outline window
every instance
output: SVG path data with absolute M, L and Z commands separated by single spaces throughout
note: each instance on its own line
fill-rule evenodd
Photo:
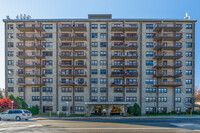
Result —
M 186 29 L 192 29 L 192 24 L 186 24 Z
M 160 93 L 167 93 L 167 88 L 159 88 L 158 91 Z
M 52 99 L 52 96 L 43 96 L 43 101 L 52 101 L 53 97 Z
M 176 97 L 175 100 L 175 102 L 181 102 L 181 97 Z
M 100 102 L 106 102 L 107 101 L 107 97 L 105 96 L 101 96 L 100 98 Z
M 98 25 L 96 24 L 92 24 L 92 29 L 98 29 Z
M 100 38 L 106 38 L 107 36 L 107 34 L 105 33 L 101 33 L 100 36 Z
M 100 72 L 100 74 L 106 74 L 106 69 L 101 69 Z
M 144 111 L 149 112 L 156 112 L 156 108 L 154 107 L 148 107 L 144 109 L 146 110 Z
M 93 74 L 98 74 L 98 70 L 96 69 L 92 69 L 91 72 Z
M 91 98 L 91 102 L 97 102 L 98 101 L 98 97 L 96 96 L 92 96 Z
M 126 93 L 136 93 L 137 92 L 137 88 L 126 88 Z
M 8 39 L 12 39 L 14 37 L 13 33 L 8 33 Z
M 146 57 L 153 57 L 154 56 L 154 52 L 152 51 L 147 51 L 146 53 Z
M 176 88 L 175 91 L 175 93 L 181 93 L 181 88 Z
M 146 93 L 156 93 L 156 88 L 146 88 Z
M 92 84 L 97 84 L 98 83 L 98 79 L 96 78 L 92 78 L 91 80 Z
M 53 52 L 51 51 L 44 51 L 43 54 L 45 56 L 53 56 Z
M 100 45 L 100 47 L 107 47 L 107 43 L 105 42 L 101 42 Z
M 186 34 L 186 38 L 189 39 L 193 38 L 192 37 L 192 34 L 190 33 L 191 34 Z
M 8 78 L 8 83 L 14 83 L 14 79 L 12 78 Z
M 146 42 L 146 48 L 153 48 L 154 46 L 153 42 Z
M 91 88 L 91 92 L 93 93 L 97 93 L 98 92 L 98 88 Z
M 79 112 L 83 112 L 84 111 L 84 107 L 82 106 L 75 106 L 74 110 L 75 108 L 75 111 Z
M 175 79 L 175 82 L 181 82 L 181 79 Z
M 98 34 L 96 33 L 92 33 L 92 38 L 98 38 Z
M 153 27 L 153 24 L 146 24 L 146 29 L 153 29 L 154 25 Z
M 181 112 L 181 107 L 176 107 L 175 110 L 177 112 Z
M 61 92 L 72 92 L 72 88 L 64 87 L 62 87 L 61 90 Z
M 78 102 L 83 102 L 84 101 L 84 97 L 82 96 L 75 96 L 75 101 Z
M 98 56 L 98 52 L 96 51 L 92 51 L 91 56 Z
M 167 97 L 159 97 L 159 102 L 167 102 Z
M 45 33 L 45 38 L 53 38 L 53 34 L 51 33 Z
M 68 108 L 70 107 L 64 106 L 62 106 L 62 111 L 68 111 Z
M 137 98 L 135 97 L 127 97 L 126 100 L 126 102 L 136 102 L 137 100 Z
M 146 38 L 153 38 L 154 36 L 154 34 L 152 33 L 146 33 Z
M 193 103 L 192 97 L 186 97 L 186 102 L 189 103 Z
M 8 24 L 8 29 L 13 29 L 13 24 Z
M 52 48 L 53 47 L 53 43 L 51 42 L 47 42 L 43 43 L 43 46 L 47 48 Z
M 8 51 L 8 56 L 10 57 L 14 56 L 14 52 L 12 51 Z
M 122 88 L 114 88 L 114 92 L 117 93 L 122 93 L 124 89 Z
M 124 98 L 122 97 L 114 97 L 114 102 L 123 102 L 124 100 Z
M 45 60 L 44 63 L 46 65 L 53 65 L 53 64 L 52 60 Z
M 14 47 L 13 42 L 8 42 L 7 46 L 8 44 L 8 47 L 13 47 L 13 45 Z
M 107 52 L 106 54 L 106 51 L 101 51 L 100 54 L 100 56 L 106 56 Z
M 8 87 L 8 92 L 14 92 L 14 88 L 12 87 Z
M 146 102 L 156 102 L 156 98 L 154 97 L 147 97 L 146 100 Z
M 24 88 L 23 87 L 19 87 L 18 90 L 18 92 L 24 92 Z
M 192 66 L 192 61 L 186 61 L 186 66 Z
M 9 75 L 14 74 L 14 70 L 12 69 L 8 69 L 8 74 L 11 74 Z
M 53 73 L 52 69 L 44 69 L 43 72 L 45 74 L 53 74 Z
M 44 27 L 46 29 L 53 29 L 53 25 L 51 24 L 45 24 Z
M 97 60 L 93 60 L 91 61 L 92 63 L 90 64 L 94 65 L 98 65 L 98 61 Z
M 192 43 L 186 43 L 186 48 L 192 48 Z
M 101 24 L 100 27 L 100 29 L 106 29 L 107 27 L 107 25 L 105 24 Z
M 100 88 L 100 92 L 102 93 L 106 93 L 107 89 L 108 88 Z
M 40 96 L 32 96 L 32 101 L 40 101 Z
M 192 52 L 186 52 L 186 57 L 192 57 Z
M 40 92 L 40 88 L 38 87 L 32 87 L 32 92 Z
M 186 75 L 192 75 L 192 70 L 186 70 Z
M 98 47 L 98 42 L 92 42 L 91 45 L 93 47 Z
M 186 79 L 186 84 L 192 84 L 192 79 Z
M 76 87 L 75 90 L 76 93 L 83 93 L 84 92 L 84 88 L 82 87 Z
M 12 65 L 13 66 L 14 65 L 14 61 L 12 60 L 8 60 L 8 65 Z
M 107 80 L 108 79 L 102 78 L 100 80 L 101 85 L 102 84 L 106 84 Z
M 146 75 L 153 75 L 154 74 L 154 70 L 146 70 Z
M 153 61 L 146 61 L 146 66 L 153 66 Z
M 43 81 L 45 83 L 53 83 L 53 79 L 51 78 L 44 78 Z
M 192 93 L 192 88 L 186 88 L 186 93 Z
M 146 84 L 153 84 L 153 79 L 146 79 Z
M 42 91 L 43 89 L 43 92 L 52 92 L 52 87 L 43 87 Z
M 72 101 L 72 97 L 70 96 L 62 96 L 61 99 L 61 101 L 68 101 L 68 102 Z
M 105 66 L 107 64 L 106 61 L 107 60 L 101 60 L 100 63 L 100 65 Z

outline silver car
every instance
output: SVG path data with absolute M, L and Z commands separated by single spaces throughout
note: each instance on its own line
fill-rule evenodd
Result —
M 0 120 L 16 120 L 18 121 L 23 120 L 21 119 L 27 120 L 31 118 L 32 118 L 32 113 L 30 111 L 26 110 L 19 110 L 13 109 L 15 110 L 8 110 L 1 113 L 0 114 Z

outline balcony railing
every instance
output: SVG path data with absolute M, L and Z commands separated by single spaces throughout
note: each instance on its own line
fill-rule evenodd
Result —
M 64 71 L 60 72 L 61 77 L 62 76 L 66 76 L 70 77 L 73 76 L 80 77 L 88 75 L 85 73 L 87 72 L 73 72 L 75 73 L 71 72 L 67 72 Z
M 112 63 L 112 67 L 130 67 L 134 68 L 138 67 L 138 66 L 137 62 L 133 63 L 125 63 L 127 64 L 121 63 Z
M 170 72 L 166 73 L 158 72 L 156 73 L 152 76 L 157 77 L 181 77 L 182 76 L 182 72 L 168 73 Z
M 82 33 L 70 34 L 72 33 L 61 33 L 60 35 L 60 39 L 64 41 L 73 41 L 71 40 L 78 41 L 86 41 L 86 35 Z
M 159 58 L 170 59 L 180 59 L 182 57 L 182 53 L 181 52 L 177 53 L 169 53 L 166 52 L 162 53 L 155 53 L 154 58 L 159 59 Z
M 36 72 L 28 71 L 17 71 L 17 75 L 22 76 L 45 76 L 45 73 L 37 71 Z
M 60 26 L 59 26 L 61 31 L 72 31 L 72 29 L 75 31 L 87 31 L 86 26 L 85 24 L 60 24 Z
M 136 42 L 131 43 L 133 42 L 123 43 L 118 43 L 114 42 L 116 43 L 112 43 L 111 49 L 113 50 L 118 49 L 131 49 L 129 50 L 133 49 L 135 50 L 139 47 L 138 46 Z
M 182 24 L 172 23 L 158 23 L 154 25 L 154 31 L 161 31 L 163 29 L 164 32 L 177 32 L 181 30 L 182 28 Z
M 73 63 L 69 63 L 61 62 L 60 65 L 62 67 L 84 67 L 85 68 L 86 67 L 86 63 L 79 63 L 75 62 L 73 65 Z
M 136 82 L 112 82 L 111 85 L 114 86 L 137 86 L 139 84 Z
M 171 50 L 178 50 L 182 48 L 182 43 L 160 43 L 162 44 L 158 43 L 154 43 L 154 49 L 158 49 Z
M 114 76 L 119 77 L 123 76 L 132 77 L 137 77 L 138 76 L 138 72 L 112 72 L 111 75 Z
M 17 52 L 17 57 L 22 58 L 45 58 L 45 55 L 35 52 Z
M 119 53 L 115 53 L 115 52 L 111 54 L 111 57 L 114 58 L 134 58 L 134 59 L 138 57 L 137 52 L 128 52 L 122 53 L 124 52 Z
M 34 62 L 36 63 L 27 63 L 17 62 L 17 64 L 16 62 L 17 66 L 22 67 L 45 67 L 45 65 L 40 63 Z
M 169 68 L 177 68 L 182 67 L 182 63 L 165 63 L 167 64 L 159 62 L 157 63 L 156 64 L 155 62 L 154 67 L 158 67 Z
M 79 82 L 75 81 L 60 81 L 60 85 L 69 86 L 86 86 L 87 84 L 87 82 L 81 82 L 77 81 Z
M 39 31 L 43 32 L 46 30 L 44 29 L 42 24 L 30 23 L 26 23 L 24 24 L 17 24 L 17 29 L 22 32 L 34 32 L 35 30 L 39 32 Z
M 112 25 L 112 27 L 111 31 L 137 31 L 138 29 L 138 25 L 136 24 L 128 24 L 122 25 L 123 24 L 119 25 Z
M 22 81 L 24 82 L 18 82 L 18 85 L 25 86 L 44 86 L 45 84 L 45 82 L 35 81 L 37 82 L 26 81 Z
M 45 35 L 43 34 L 29 33 L 17 33 L 17 38 L 22 41 L 34 41 L 35 39 L 40 41 L 44 41 L 45 39 Z
M 39 49 L 45 49 L 45 48 L 42 44 L 32 43 L 23 43 L 19 42 L 21 43 L 17 43 L 17 47 L 20 49 L 22 49 L 33 50 L 34 48 Z
M 86 53 L 80 53 L 82 54 L 78 53 L 66 52 L 61 52 L 60 55 L 61 58 L 86 58 Z
M 72 49 L 73 48 L 79 50 L 84 49 L 85 51 L 86 47 L 86 44 L 85 43 L 81 43 L 77 42 L 78 43 L 73 43 L 69 42 L 71 43 L 67 42 L 65 43 L 61 43 L 60 46 L 61 49 Z
M 127 33 L 126 35 L 122 34 L 113 34 L 111 38 L 112 41 L 125 41 L 123 40 L 128 41 L 135 41 L 139 38 L 138 37 L 137 33 Z
M 154 84 L 152 85 L 157 86 L 182 86 L 182 82 L 168 81 L 164 82 L 154 82 Z
M 157 33 L 156 35 L 155 33 L 154 40 L 156 41 L 160 40 L 167 41 L 180 41 L 178 40 L 182 39 L 182 33 Z

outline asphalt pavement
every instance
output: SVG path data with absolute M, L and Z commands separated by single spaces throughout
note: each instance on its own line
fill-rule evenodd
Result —
M 7 133 L 30 133 L 28 132 L 35 133 L 80 133 L 114 133 L 134 133 L 132 132 L 139 133 L 172 133 L 174 132 L 179 133 L 200 132 L 200 119 L 198 118 L 187 119 L 187 118 L 164 119 L 137 119 L 127 120 L 123 119 L 101 120 L 62 120 L 36 119 L 34 118 L 28 121 L 0 121 L 0 132 Z

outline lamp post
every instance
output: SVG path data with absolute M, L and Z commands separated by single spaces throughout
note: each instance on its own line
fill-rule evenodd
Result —
M 69 107 L 68 109 L 69 102 L 66 102 L 67 106 L 66 113 L 67 118 L 69 116 L 68 112 L 69 114 L 69 109 L 68 111 Z
M 14 101 L 11 101 L 12 107 L 12 111 L 13 109 L 13 105 Z

